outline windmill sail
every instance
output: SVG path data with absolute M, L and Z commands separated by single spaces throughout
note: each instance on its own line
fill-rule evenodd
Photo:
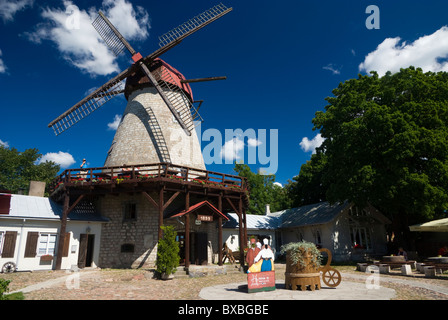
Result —
M 121 92 L 124 85 L 124 81 L 129 74 L 130 69 L 127 69 L 90 94 L 50 123 L 48 126 L 52 128 L 57 136 L 58 135 L 65 131 L 91 113 L 96 110 Z
M 151 54 L 144 58 L 144 62 L 146 63 L 158 57 L 178 44 L 184 39 L 202 28 L 225 15 L 233 10 L 233 8 L 228 8 L 221 3 L 202 13 L 184 23 L 159 37 L 159 44 L 160 48 Z
M 154 77 L 149 71 L 147 67 L 155 59 L 178 44 L 188 36 L 230 12 L 233 8 L 228 8 L 221 3 L 189 20 L 183 24 L 165 34 L 159 38 L 161 48 L 144 58 L 132 48 L 126 40 L 101 12 L 92 24 L 99 33 L 113 53 L 117 55 L 121 54 L 125 48 L 131 53 L 133 59 L 136 63 L 109 81 L 72 107 L 50 123 L 48 126 L 52 128 L 57 136 L 97 109 L 118 94 L 122 92 L 123 81 L 139 67 L 145 72 L 149 79 L 157 90 L 176 119 L 189 136 L 194 127 L 193 122 L 193 118 L 200 118 L 199 114 L 189 99 L 181 92 L 181 98 L 173 98 L 170 92 L 179 91 L 171 86 L 168 81 L 158 80 L 154 81 Z M 168 89 L 167 96 L 160 86 L 162 86 Z

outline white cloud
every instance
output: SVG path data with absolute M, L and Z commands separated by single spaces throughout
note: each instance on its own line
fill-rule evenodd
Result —
M 315 149 L 319 147 L 323 142 L 325 140 L 321 135 L 319 132 L 312 140 L 310 140 L 306 137 L 304 137 L 300 143 L 300 145 L 303 151 L 307 152 L 312 151 L 312 153 L 315 153 Z
M 244 141 L 235 137 L 233 139 L 226 142 L 225 143 L 222 147 L 221 152 L 221 157 L 225 159 L 227 161 L 233 161 L 241 158 L 241 154 L 240 153 L 244 148 Z
M 278 182 L 275 182 L 272 184 L 280 187 L 283 188 L 283 185 L 282 184 Z
M 114 120 L 110 123 L 107 124 L 108 128 L 108 130 L 115 130 L 113 131 L 117 130 L 118 127 L 121 121 L 121 115 L 116 114 L 114 117 Z
M 0 0 L 0 16 L 5 23 L 8 22 L 13 21 L 14 17 L 14 16 L 17 12 L 22 10 L 26 8 L 28 6 L 32 6 L 34 1 L 35 0 L 16 0 L 14 1 Z
M 359 70 L 368 72 L 376 70 L 381 77 L 388 71 L 397 72 L 402 68 L 406 68 L 410 66 L 419 67 L 425 72 L 430 71 L 436 72 L 441 71 L 448 71 L 448 27 L 444 26 L 432 34 L 423 36 L 411 43 L 401 42 L 401 38 L 387 38 L 372 52 L 367 55 L 364 60 L 359 66 Z
M 39 159 L 38 164 L 48 161 L 52 161 L 61 166 L 61 168 L 66 168 L 74 164 L 76 162 L 71 154 L 64 152 L 60 151 L 57 153 L 51 153 L 51 152 L 44 155 Z
M 2 59 L 0 58 L 0 69 L 0 73 L 6 73 L 6 67 Z M 0 57 L 1 57 L 2 56 L 2 52 L 0 49 Z
M 249 147 L 255 147 L 261 145 L 262 143 L 261 141 L 255 138 L 249 138 L 247 142 Z
M 6 148 L 9 148 L 9 143 L 7 142 L 3 142 L 5 141 L 0 140 L 0 146 L 2 146 Z
M 331 71 L 334 75 L 340 74 L 340 69 L 343 67 L 339 67 L 335 65 L 330 63 L 330 64 L 327 65 L 323 67 L 323 69 Z
M 111 22 L 127 40 L 145 40 L 149 35 L 149 15 L 143 7 L 137 6 L 135 10 L 132 4 L 124 0 L 103 0 L 103 6 L 105 9 L 106 15 Z
M 49 8 L 43 9 L 41 16 L 44 18 L 44 22 L 37 25 L 34 31 L 25 33 L 29 40 L 39 44 L 44 40 L 53 41 L 56 45 L 63 58 L 74 66 L 91 75 L 106 75 L 120 71 L 114 55 L 108 48 L 100 36 L 91 24 L 97 16 L 98 9 L 91 7 L 88 12 L 85 10 L 80 10 L 70 1 L 63 1 L 65 9 Z M 142 8 L 138 6 L 136 11 L 131 4 L 125 0 L 103 0 L 103 11 L 127 40 L 145 40 L 149 35 L 149 17 L 147 12 Z

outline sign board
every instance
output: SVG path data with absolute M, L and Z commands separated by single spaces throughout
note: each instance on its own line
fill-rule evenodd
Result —
M 198 215 L 197 218 L 197 220 L 202 221 L 208 222 L 212 222 L 213 220 L 213 216 L 211 215 Z
M 267 271 L 265 272 L 260 272 L 248 273 L 248 292 L 250 293 L 264 291 L 271 291 L 275 290 L 275 271 Z

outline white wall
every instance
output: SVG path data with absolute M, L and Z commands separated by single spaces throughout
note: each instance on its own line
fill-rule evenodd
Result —
M 50 233 L 57 234 L 56 243 L 56 251 L 59 239 L 59 235 L 60 221 L 54 220 L 33 220 L 19 218 L 21 219 L 0 219 L 0 232 L 11 231 L 17 231 L 14 258 L 4 258 L 0 256 L 0 268 L 7 262 L 11 261 L 15 263 L 18 271 L 27 271 L 50 270 L 54 268 L 56 261 L 56 257 L 50 262 L 40 262 L 40 254 L 32 258 L 25 258 L 24 256 L 28 231 L 29 232 Z M 95 235 L 92 266 L 95 267 L 98 260 L 100 247 L 101 223 L 68 221 L 66 231 L 71 234 L 70 238 L 69 251 L 68 257 L 62 257 L 61 269 L 69 269 L 78 263 L 79 245 L 80 233 L 86 233 L 86 228 L 90 226 L 90 233 Z
M 223 227 L 223 240 L 232 251 L 238 251 L 239 249 L 239 230 L 237 229 L 224 229 Z M 263 236 L 269 236 L 271 240 L 269 244 L 275 253 L 276 243 L 275 231 L 273 230 L 249 230 L 247 231 L 248 235 L 248 242 L 249 240 L 249 236 L 253 234 L 255 234 Z

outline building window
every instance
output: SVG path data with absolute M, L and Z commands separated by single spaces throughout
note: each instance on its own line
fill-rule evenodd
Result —
M 371 240 L 370 233 L 368 229 L 364 227 L 359 227 L 352 226 L 350 229 L 351 240 L 353 248 L 366 249 L 371 249 Z
M 46 233 L 41 233 L 39 238 L 38 255 L 54 255 L 55 251 L 56 243 L 56 239 L 57 235 L 56 234 Z
M 124 215 L 123 220 L 126 221 L 135 221 L 137 218 L 136 208 L 136 204 L 134 203 L 125 203 L 124 208 Z
M 361 210 L 358 207 L 354 206 L 349 209 L 349 215 L 353 217 L 364 217 L 369 215 L 369 214 L 365 208 Z
M 128 244 L 130 243 L 121 245 L 121 253 L 132 253 L 134 252 L 134 248 L 135 248 L 134 244 Z

